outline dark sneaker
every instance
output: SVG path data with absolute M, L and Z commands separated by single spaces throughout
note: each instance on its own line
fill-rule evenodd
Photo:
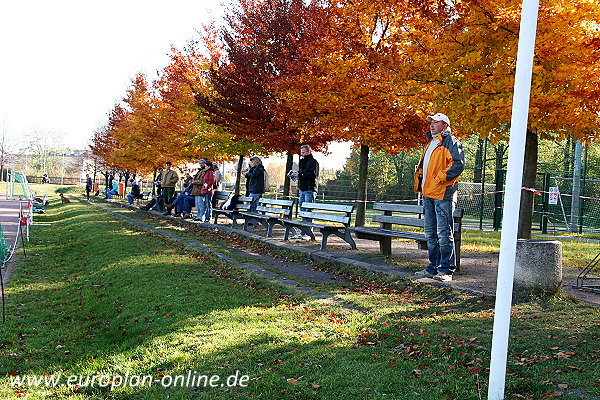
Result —
M 435 275 L 429 272 L 425 269 L 420 271 L 415 272 L 414 276 L 421 277 L 433 278 L 434 276 Z
M 451 274 L 445 274 L 440 272 L 433 276 L 433 279 L 444 282 L 449 282 L 453 279 Z

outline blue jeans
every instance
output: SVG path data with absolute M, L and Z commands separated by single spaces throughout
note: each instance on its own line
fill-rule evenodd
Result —
M 453 214 L 455 206 L 454 202 L 450 200 L 439 200 L 430 198 L 423 196 L 424 220 L 424 232 L 427 239 L 428 247 L 428 253 L 430 264 L 426 267 L 426 271 L 432 274 L 440 273 L 447 274 L 452 274 L 456 266 L 453 232 Z
M 189 209 L 187 207 L 187 203 L 189 198 L 193 199 L 195 198 L 184 193 L 182 193 L 176 198 L 172 201 L 172 206 L 176 213 L 189 213 L 191 209 L 191 205 Z
M 300 194 L 299 203 L 301 212 L 302 211 L 306 211 L 306 209 L 302 208 L 302 204 L 305 202 L 311 203 L 315 201 L 315 193 L 316 192 L 308 190 L 310 191 L 301 191 Z M 303 218 L 304 221 L 312 222 L 312 219 L 308 218 Z
M 258 199 L 263 195 L 260 193 L 251 193 L 250 192 L 249 197 L 253 199 L 250 208 L 250 212 L 256 213 L 257 206 L 258 204 Z
M 179 211 L 185 214 L 190 214 L 195 202 L 195 196 L 192 196 L 186 195 L 181 203 L 181 207 Z
M 133 205 L 133 204 L 135 197 L 132 193 L 126 195 L 129 205 Z
M 204 205 L 204 195 L 198 195 L 193 197 L 195 197 L 195 204 L 197 211 L 196 220 L 202 220 L 205 212 Z
M 202 195 L 204 204 L 204 214 L 205 218 L 203 219 L 207 222 L 210 222 L 210 220 L 212 212 L 212 193 L 206 193 Z M 202 218 L 202 214 L 199 214 L 200 218 Z

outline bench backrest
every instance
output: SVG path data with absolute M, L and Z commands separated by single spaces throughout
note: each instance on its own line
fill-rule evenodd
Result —
M 215 191 L 213 194 L 212 199 L 216 201 L 221 201 L 226 200 L 231 193 L 232 192 L 222 191 Z
M 254 198 L 243 196 L 238 196 L 237 199 L 236 203 L 233 208 L 234 210 L 241 211 L 247 211 L 250 209 L 253 199 Z
M 382 214 L 376 214 L 372 217 L 373 222 L 377 222 L 381 223 L 381 227 L 387 229 L 391 229 L 393 224 L 400 225 L 424 228 L 423 210 L 423 206 L 417 205 L 400 204 L 392 203 L 374 203 L 373 209 L 376 211 L 382 211 Z M 456 208 L 453 215 L 454 219 L 454 232 L 460 234 L 462 225 L 463 209 Z M 394 215 L 396 214 L 404 214 L 402 215 Z
M 264 215 L 274 215 L 280 217 L 287 218 L 291 218 L 294 204 L 294 200 L 282 200 L 276 199 L 260 198 L 257 206 L 256 211 Z
M 305 203 L 300 207 L 306 209 L 306 211 L 300 211 L 299 216 L 303 218 L 311 218 L 315 220 L 340 223 L 347 227 L 350 223 L 354 206 L 352 205 L 343 205 L 319 203 Z

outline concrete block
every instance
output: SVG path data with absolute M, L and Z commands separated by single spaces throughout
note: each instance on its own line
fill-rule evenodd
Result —
M 519 291 L 534 289 L 539 289 L 553 291 L 557 290 L 561 287 L 562 281 L 562 243 L 554 240 L 546 240 L 518 239 L 517 243 L 514 282 L 514 290 Z

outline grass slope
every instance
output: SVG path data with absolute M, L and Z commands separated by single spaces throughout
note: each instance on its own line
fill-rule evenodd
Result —
M 460 295 L 449 291 L 406 282 L 391 283 L 355 276 L 353 286 L 326 285 L 322 287 L 358 308 L 351 309 L 297 295 L 216 258 L 190 250 L 155 233 L 141 232 L 92 206 L 74 201 L 69 206 L 55 203 L 37 221 L 51 224 L 33 227 L 27 258 L 16 263 L 7 292 L 8 318 L 0 337 L 0 398 L 147 399 L 265 399 L 282 398 L 305 399 L 485 399 L 493 312 L 491 300 Z M 600 396 L 597 342 L 600 324 L 598 310 L 552 296 L 515 305 L 507 382 L 507 398 L 592 398 Z M 161 387 L 160 381 L 189 374 L 221 377 L 216 387 Z M 154 385 L 118 386 L 102 380 L 101 376 L 148 376 L 157 381 Z M 62 376 L 61 385 L 54 387 L 30 384 L 14 385 L 15 380 L 44 374 L 48 377 Z M 201 241 L 240 245 L 239 239 L 215 233 L 198 237 Z M 84 378 L 79 385 L 65 385 L 68 375 L 97 377 L 93 385 Z M 244 386 L 228 387 L 225 380 L 231 376 L 247 376 Z

